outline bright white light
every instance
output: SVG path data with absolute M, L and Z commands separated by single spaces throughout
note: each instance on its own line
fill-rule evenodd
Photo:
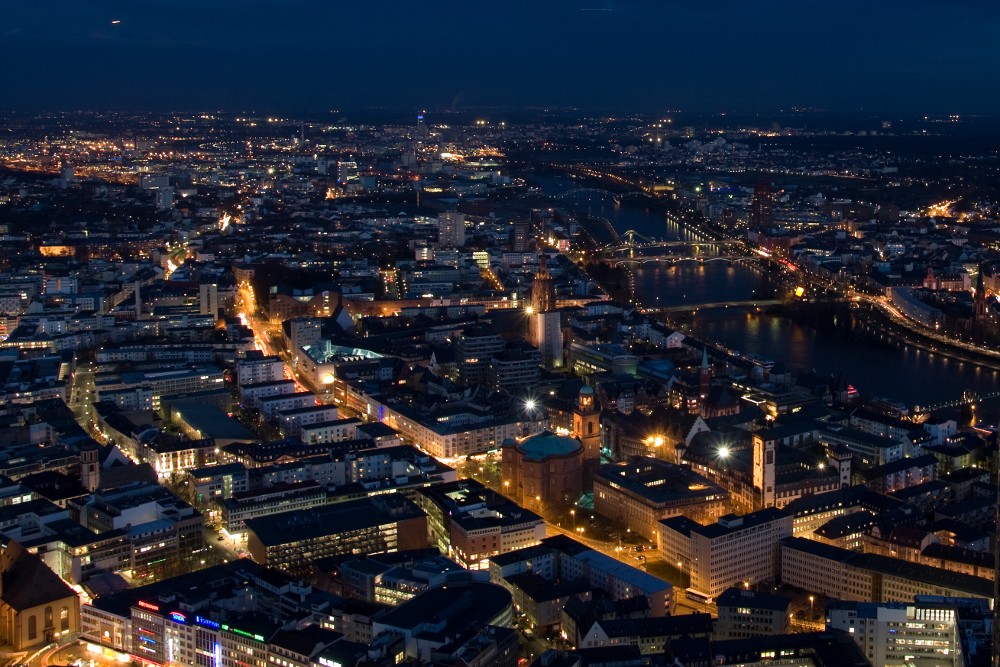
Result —
M 526 410 L 530 411 L 534 411 L 536 407 L 536 403 L 533 399 L 529 399 L 525 402 L 525 406 Z
M 730 449 L 725 446 L 719 448 L 718 453 L 719 457 L 724 459 L 729 457 L 730 453 Z

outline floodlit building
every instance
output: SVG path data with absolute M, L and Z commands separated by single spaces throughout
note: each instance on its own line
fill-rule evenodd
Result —
M 742 516 L 730 515 L 721 517 L 716 524 L 702 525 L 683 516 L 677 516 L 660 521 L 659 548 L 665 559 L 690 575 L 691 590 L 713 600 L 730 587 L 773 581 L 778 578 L 780 540 L 792 535 L 792 516 L 773 507 Z
M 940 667 L 965 665 L 959 643 L 956 608 L 946 602 L 891 602 L 883 603 L 833 601 L 827 607 L 827 628 L 848 632 L 873 665 L 889 667 L 931 666 Z

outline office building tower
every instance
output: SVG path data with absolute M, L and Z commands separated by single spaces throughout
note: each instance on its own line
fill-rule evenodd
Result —
M 454 211 L 446 211 L 438 214 L 437 222 L 438 236 L 437 247 L 450 247 L 459 248 L 465 246 L 465 215 Z
M 766 181 L 759 181 L 756 186 L 751 201 L 751 207 L 749 223 L 750 229 L 756 231 L 764 231 L 772 228 L 774 223 L 774 215 L 773 211 L 774 203 L 773 191 L 770 183 Z
M 206 314 L 218 318 L 219 314 L 219 302 L 218 285 L 214 283 L 203 283 L 199 285 L 199 314 Z
M 337 161 L 337 180 L 340 185 L 347 185 L 359 182 L 359 171 L 357 162 L 353 161 Z
M 541 354 L 542 365 L 546 368 L 552 369 L 561 368 L 565 365 L 563 350 L 563 339 L 560 313 L 556 311 L 536 312 L 531 316 L 531 341 L 538 349 Z
M 512 252 L 528 252 L 532 245 L 532 225 L 530 220 L 518 220 L 513 222 L 513 228 L 511 248 Z

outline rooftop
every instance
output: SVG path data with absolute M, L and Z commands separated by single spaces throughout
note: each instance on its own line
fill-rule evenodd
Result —
M 676 465 L 663 460 L 646 457 L 634 457 L 626 462 L 603 465 L 594 475 L 595 479 L 640 497 L 647 501 L 658 504 L 674 503 L 680 501 L 699 502 L 725 497 L 728 492 L 704 477 L 694 472 L 688 467 Z
M 558 457 L 571 455 L 582 451 L 582 446 L 578 440 L 572 437 L 559 435 L 547 430 L 528 437 L 517 443 L 517 449 L 523 454 L 527 460 L 536 461 L 543 461 L 550 457 Z
M 423 516 L 423 512 L 408 499 L 398 494 L 387 494 L 375 499 L 367 498 L 249 519 L 245 521 L 249 531 L 255 534 L 265 547 L 296 542 L 354 531 Z

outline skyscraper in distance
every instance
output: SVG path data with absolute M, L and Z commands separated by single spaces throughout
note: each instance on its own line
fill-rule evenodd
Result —
M 438 240 L 436 246 L 441 248 L 445 247 L 462 248 L 465 244 L 465 215 L 455 211 L 443 211 L 438 214 L 437 222 L 438 234 Z
M 756 184 L 753 195 L 751 199 L 751 208 L 750 213 L 749 226 L 752 231 L 763 231 L 772 228 L 774 223 L 774 198 L 772 188 L 770 182 L 762 180 Z

